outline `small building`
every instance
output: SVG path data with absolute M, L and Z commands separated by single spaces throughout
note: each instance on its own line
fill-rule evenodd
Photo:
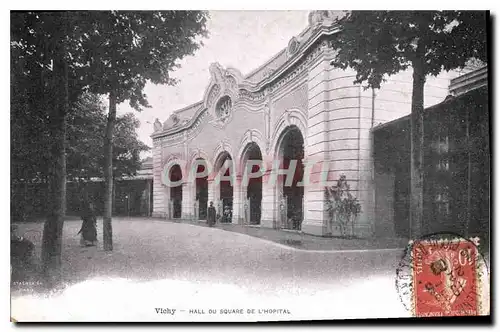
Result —
M 114 184 L 113 205 L 113 215 L 118 216 L 141 216 L 148 217 L 152 215 L 152 158 L 150 157 L 143 160 L 142 165 L 135 176 L 125 177 L 115 180 Z M 95 178 L 85 182 L 71 181 L 67 182 L 67 215 L 78 215 L 81 207 L 82 197 L 87 196 L 95 205 L 97 213 L 101 216 L 104 212 L 104 196 L 105 190 L 103 178 Z
M 152 158 L 150 157 L 144 160 L 141 167 L 135 176 L 125 177 L 115 181 L 113 211 L 113 215 L 120 216 L 144 216 L 148 217 L 152 216 L 153 206 L 153 197 L 152 193 L 153 187 L 153 165 Z
M 423 116 L 424 135 L 423 180 L 423 223 L 420 227 L 422 235 L 438 232 L 452 232 L 464 235 L 489 235 L 490 215 L 490 123 L 487 67 L 483 67 L 451 80 L 449 90 L 450 94 L 443 102 L 425 109 Z M 410 116 L 405 116 L 377 126 L 372 130 L 374 149 L 374 171 L 376 206 L 375 210 L 377 223 L 376 234 L 403 237 L 410 237 L 410 198 L 411 188 L 410 165 Z
M 152 216 L 153 207 L 152 203 L 153 197 L 152 193 L 153 187 L 153 171 L 152 158 L 150 157 L 144 160 L 140 169 L 135 176 L 125 177 L 115 181 L 113 207 L 113 215 L 118 216 L 143 216 L 147 217 Z M 27 183 L 21 181 L 11 183 L 11 217 L 13 221 L 23 221 L 36 220 L 44 217 L 47 213 L 46 209 L 48 205 L 48 183 L 40 181 Z M 80 214 L 83 199 L 85 196 L 94 203 L 98 215 L 102 215 L 104 211 L 104 182 L 102 178 L 95 178 L 88 181 L 68 181 L 66 188 L 66 215 L 71 216 L 79 216 Z

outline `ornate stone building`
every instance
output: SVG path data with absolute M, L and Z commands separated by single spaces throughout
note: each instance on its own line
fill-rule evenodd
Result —
M 345 175 L 353 193 L 361 203 L 362 211 L 354 226 L 355 235 L 367 237 L 375 234 L 374 191 L 371 132 L 373 126 L 393 120 L 409 113 L 411 106 L 411 71 L 390 77 L 380 90 L 366 90 L 362 86 L 353 84 L 355 73 L 338 69 L 331 65 L 334 53 L 330 41 L 339 30 L 335 20 L 343 13 L 330 11 L 314 11 L 309 14 L 309 24 L 300 34 L 291 38 L 287 47 L 248 75 L 242 75 L 236 68 L 225 68 L 218 63 L 210 64 L 211 79 L 201 101 L 176 111 L 163 123 L 156 121 L 153 135 L 154 193 L 153 216 L 191 220 L 205 220 L 208 201 L 213 201 L 220 215 L 226 210 L 233 212 L 226 220 L 233 223 L 259 225 L 263 227 L 297 229 L 310 234 L 325 235 L 328 229 L 324 185 L 314 184 L 301 186 L 297 179 L 307 174 L 313 179 L 321 178 L 333 184 L 341 174 Z M 440 102 L 446 97 L 450 76 L 443 76 L 427 79 L 425 97 L 426 107 Z M 268 166 L 278 162 L 285 169 L 291 160 L 298 160 L 298 167 L 291 185 L 286 185 L 280 176 L 277 181 L 267 181 L 277 175 L 277 168 Z M 267 168 L 263 178 L 244 181 L 243 167 L 248 160 L 262 160 Z M 217 181 L 217 174 L 223 172 L 234 177 L 234 181 Z M 209 169 L 207 177 L 194 179 L 189 176 L 192 172 L 202 172 Z M 233 161 L 234 169 L 226 170 L 228 160 Z M 178 181 L 182 185 L 170 186 L 169 181 Z

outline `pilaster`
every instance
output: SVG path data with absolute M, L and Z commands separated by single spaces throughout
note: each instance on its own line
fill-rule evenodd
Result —
M 268 168 L 263 175 L 262 188 L 261 215 L 261 227 L 275 228 L 276 227 L 275 223 L 277 219 L 276 220 L 275 210 L 276 184 L 270 181 L 273 170 L 272 169 L 272 158 L 266 156 L 262 157 L 267 160 L 264 161 Z
M 308 85 L 308 130 L 304 148 L 305 156 L 303 162 L 305 169 L 304 176 L 306 183 L 304 183 L 304 219 L 302 223 L 301 229 L 304 233 L 322 236 L 326 235 L 327 229 L 326 206 L 324 185 L 321 184 L 323 166 L 328 173 L 329 150 L 328 143 L 329 139 L 328 134 L 328 127 L 329 116 L 328 107 L 331 60 L 327 47 L 325 47 L 323 53 L 316 62 L 312 64 L 309 70 Z M 320 167 L 308 167 L 309 164 L 316 164 Z
M 192 188 L 192 184 L 186 181 L 185 180 L 182 184 L 182 219 L 188 220 L 192 219 L 193 215 Z
M 243 212 L 243 199 L 244 195 L 242 185 L 242 179 L 241 175 L 238 175 L 233 182 L 233 200 L 232 223 L 235 224 L 242 224 L 244 219 Z

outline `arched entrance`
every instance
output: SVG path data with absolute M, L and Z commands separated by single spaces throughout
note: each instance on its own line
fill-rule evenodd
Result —
M 170 214 L 171 218 L 176 219 L 181 218 L 182 214 L 182 185 L 179 183 L 170 187 Z M 177 164 L 170 169 L 169 180 L 175 184 L 175 183 L 182 180 L 182 174 L 181 167 Z
M 244 217 L 245 223 L 253 225 L 259 225 L 261 221 L 262 186 L 262 176 L 249 178 L 247 183 L 245 180 L 244 187 L 242 188 L 244 203 L 243 201 L 244 211 Z M 252 165 L 252 169 L 247 168 L 247 161 L 252 160 L 257 160 L 262 161 L 262 154 L 260 148 L 256 143 L 252 142 L 247 145 L 243 161 L 243 171 L 245 172 L 254 173 L 259 172 L 259 165 Z
M 278 195 L 280 210 L 280 214 L 281 228 L 296 230 L 300 230 L 304 215 L 304 206 L 303 202 L 304 196 L 304 187 L 297 184 L 302 181 L 304 170 L 303 162 L 304 154 L 304 138 L 299 128 L 293 125 L 286 128 L 279 149 L 279 155 L 282 169 L 287 169 L 292 165 L 294 160 L 296 161 L 296 166 L 291 185 L 287 186 L 286 179 L 287 175 L 282 175 L 278 185 L 279 195 Z
M 230 173 L 233 171 L 232 162 L 232 158 L 228 152 L 223 152 L 221 156 L 218 159 L 216 166 L 216 173 L 220 175 L 220 180 L 218 193 L 218 201 L 213 203 L 217 204 L 216 205 L 217 213 L 220 217 L 220 222 L 225 223 L 232 223 L 233 207 L 233 185 L 228 177 L 235 175 Z M 223 177 L 221 172 L 224 171 Z
M 197 212 L 198 220 L 207 220 L 208 196 L 208 175 L 203 177 L 196 177 L 196 194 L 195 199 L 197 203 Z M 202 174 L 207 173 L 208 166 L 205 160 L 201 158 L 197 158 L 197 169 L 196 174 Z

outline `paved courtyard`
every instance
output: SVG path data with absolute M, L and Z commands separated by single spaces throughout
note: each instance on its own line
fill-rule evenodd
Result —
M 218 223 L 213 227 L 227 231 L 240 233 L 281 244 L 289 247 L 311 251 L 363 250 L 372 249 L 398 249 L 406 247 L 408 243 L 408 239 L 400 238 L 363 238 L 345 239 L 338 237 L 323 237 L 305 234 L 297 231 L 278 230 L 265 227 L 251 226 L 245 226 L 236 224 Z M 189 223 L 197 226 L 208 227 L 205 221 L 194 221 Z
M 395 270 L 402 253 L 400 249 L 372 250 L 316 251 L 301 250 L 237 232 L 153 219 L 125 219 L 113 218 L 114 252 L 102 251 L 102 243 L 97 247 L 83 248 L 79 246 L 79 221 L 65 222 L 63 250 L 63 278 L 69 285 L 63 293 L 44 297 L 13 293 L 12 314 L 18 320 L 42 319 L 51 320 L 182 320 L 236 320 L 319 319 L 369 317 L 395 317 L 408 315 L 399 299 L 395 286 Z M 291 314 L 246 317 L 235 315 L 224 317 L 207 314 L 207 309 L 240 308 L 288 308 Z M 35 241 L 39 255 L 42 224 L 22 224 L 19 230 Z M 156 308 L 177 308 L 177 314 L 171 316 L 155 313 Z M 189 309 L 205 309 L 205 313 L 189 313 Z M 99 220 L 99 240 L 103 239 Z M 385 305 L 379 305 L 382 298 Z

